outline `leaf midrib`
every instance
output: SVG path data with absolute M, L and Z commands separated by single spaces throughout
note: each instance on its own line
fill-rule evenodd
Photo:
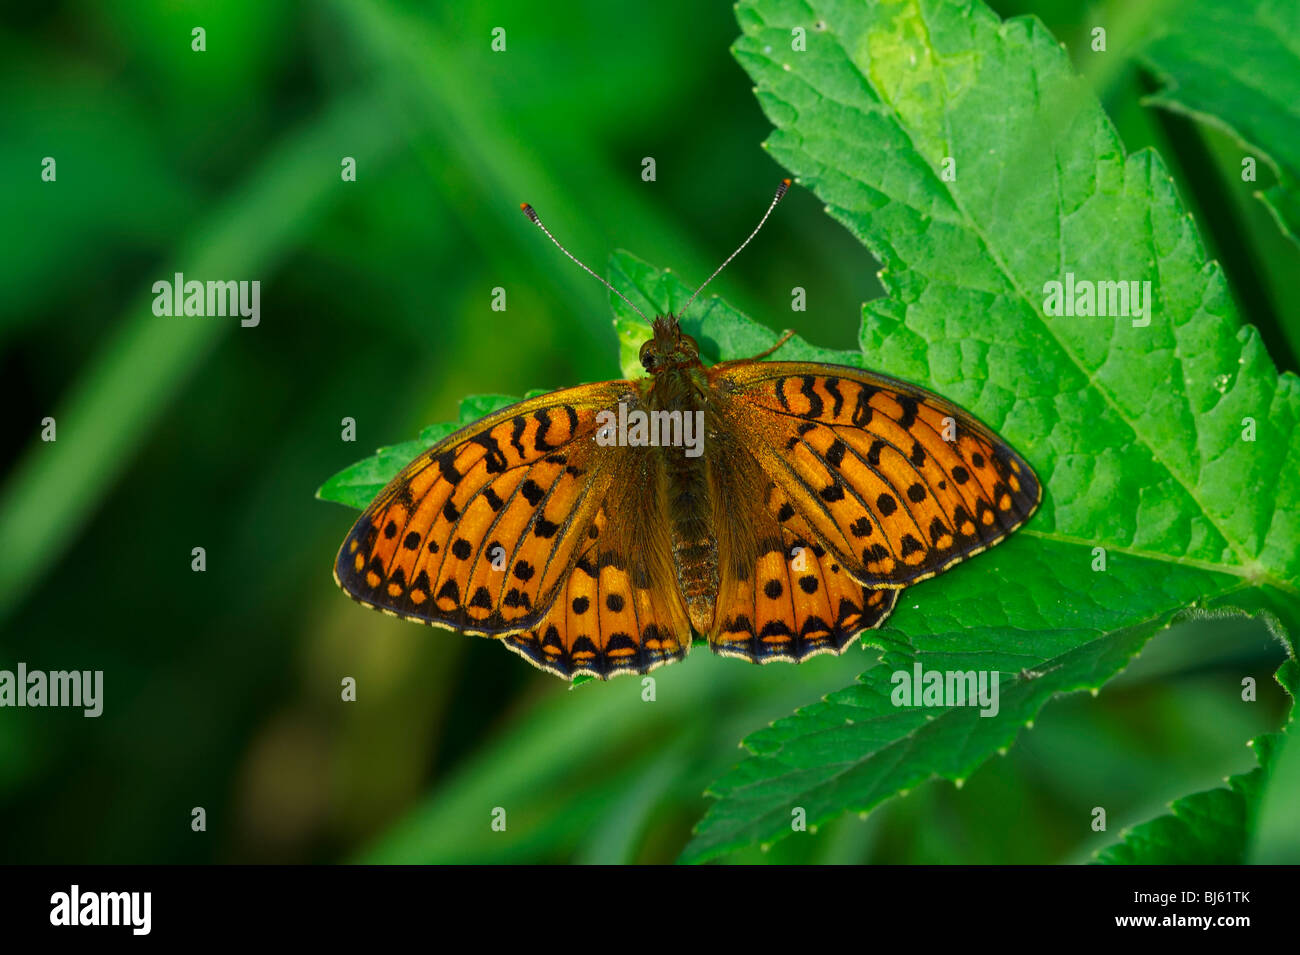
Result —
M 1046 531 L 1026 527 L 1018 530 L 1016 534 L 1070 545 L 1090 548 L 1102 547 L 1108 552 L 1121 553 L 1141 559 L 1163 562 L 1240 579 L 1252 585 L 1263 583 L 1297 593 L 1289 584 L 1275 580 L 1259 581 L 1250 575 L 1248 569 L 1239 565 L 1218 564 L 1212 562 L 1108 543 L 1103 544 L 1096 541 L 1060 533 L 1054 530 Z

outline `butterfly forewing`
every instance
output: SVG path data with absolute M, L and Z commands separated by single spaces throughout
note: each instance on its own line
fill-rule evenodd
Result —
M 340 549 L 335 570 L 340 585 L 358 601 L 407 618 L 479 634 L 511 633 L 533 627 L 550 608 L 583 547 L 614 471 L 608 451 L 592 441 L 598 411 L 616 405 L 630 386 L 626 381 L 569 388 L 511 406 L 451 435 L 414 460 L 379 495 L 354 526 Z
M 1040 484 L 1029 465 L 1000 438 L 956 405 L 915 385 L 854 368 L 805 363 L 758 362 L 720 365 L 713 378 L 738 434 L 772 481 L 766 496 L 767 511 L 786 527 L 797 518 L 841 566 L 867 587 L 898 587 L 924 580 L 1002 540 L 1032 514 L 1040 501 Z

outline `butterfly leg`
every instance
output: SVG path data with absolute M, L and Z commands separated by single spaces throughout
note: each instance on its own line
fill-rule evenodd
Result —
M 775 343 L 767 349 L 746 360 L 753 361 L 760 360 L 769 356 L 778 350 L 795 335 L 794 329 L 787 329 Z
M 795 330 L 786 330 L 772 346 L 751 357 L 740 359 L 733 359 L 719 362 L 711 366 L 711 371 L 749 363 L 760 360 L 769 356 L 778 350 L 795 335 Z

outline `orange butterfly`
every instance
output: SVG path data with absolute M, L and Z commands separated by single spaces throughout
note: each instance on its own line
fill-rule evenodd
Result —
M 950 401 L 910 383 L 851 367 L 815 363 L 762 361 L 791 336 L 754 358 L 702 365 L 696 343 L 671 315 L 656 317 L 639 357 L 650 377 L 577 386 L 520 402 L 463 428 L 416 457 L 373 501 L 348 534 L 335 562 L 335 579 L 360 603 L 406 619 L 499 639 L 537 666 L 564 678 L 643 673 L 686 656 L 694 633 L 705 636 L 714 652 L 762 663 L 843 651 L 861 631 L 881 626 L 904 586 L 932 577 L 1001 541 L 1034 513 L 1041 499 L 1041 485 L 1028 464 L 994 433 Z M 689 302 L 754 238 L 790 184 L 786 179 L 754 231 L 692 296 Z M 596 275 L 559 244 L 526 203 L 522 209 L 569 258 Z

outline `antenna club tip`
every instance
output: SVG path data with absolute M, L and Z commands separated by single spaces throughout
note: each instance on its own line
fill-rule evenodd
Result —
M 789 178 L 782 179 L 782 185 L 787 188 L 789 188 L 793 181 Z

